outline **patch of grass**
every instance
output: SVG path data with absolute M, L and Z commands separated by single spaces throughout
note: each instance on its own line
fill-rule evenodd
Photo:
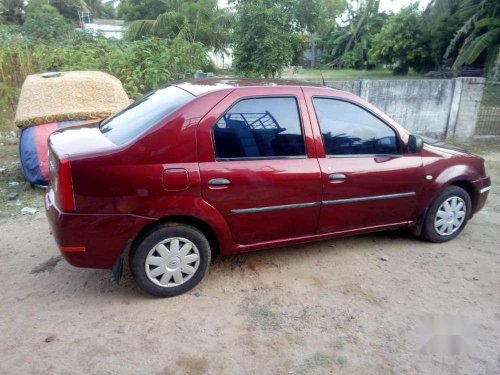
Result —
M 411 73 L 405 76 L 394 76 L 391 71 L 386 69 L 370 70 L 337 69 L 332 69 L 328 68 L 326 69 L 286 69 L 281 78 L 314 81 L 322 81 L 322 75 L 325 81 L 339 81 L 350 80 L 371 79 L 375 80 L 379 79 L 386 80 L 409 79 L 419 79 L 423 77 L 415 73 Z
M 0 219 L 16 216 L 21 214 L 21 209 L 26 206 L 37 208 L 39 211 L 43 209 L 44 204 L 43 195 L 45 190 L 37 188 L 33 189 L 24 178 L 20 166 L 17 141 L 16 137 L 5 137 L 4 133 L 0 133 Z
M 269 304 L 260 304 L 253 300 L 247 299 L 241 304 L 241 310 L 247 315 L 249 320 L 252 325 L 261 327 L 262 329 L 271 330 L 275 330 L 281 328 L 283 321 L 282 316 L 278 313 L 272 310 Z
M 282 320 L 280 315 L 272 311 L 268 306 L 264 305 L 257 305 L 252 307 L 248 310 L 248 314 L 253 323 L 258 325 L 265 329 L 280 329 Z
M 314 373 L 318 370 L 326 370 L 334 368 L 332 367 L 337 367 L 341 368 L 344 367 L 347 361 L 346 357 L 342 356 L 332 355 L 328 355 L 322 352 L 316 352 L 308 357 L 304 359 L 298 370 L 298 374 L 307 374 Z M 319 373 L 323 373 L 323 371 L 319 371 Z

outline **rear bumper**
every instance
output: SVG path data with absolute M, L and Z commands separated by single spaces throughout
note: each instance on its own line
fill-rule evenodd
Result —
M 473 212 L 474 214 L 481 210 L 484 206 L 490 191 L 491 187 L 491 181 L 489 176 L 484 178 L 480 179 L 473 182 L 475 193 L 476 191 L 476 200 L 474 210 Z
M 60 211 L 54 203 L 53 192 L 49 189 L 45 196 L 46 215 L 50 224 L 54 238 L 64 258 L 72 265 L 78 267 L 111 269 L 115 260 L 130 241 L 134 239 L 142 228 L 156 219 L 132 215 L 112 214 L 89 214 L 67 213 Z

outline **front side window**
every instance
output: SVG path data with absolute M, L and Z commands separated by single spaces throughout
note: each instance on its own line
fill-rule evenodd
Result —
M 304 138 L 296 99 L 289 97 L 279 97 L 274 98 L 257 98 L 245 99 L 238 102 L 218 120 L 213 129 L 216 156 L 218 159 L 290 157 L 305 156 L 305 149 Z
M 121 111 L 101 123 L 100 128 L 101 132 L 109 138 L 113 142 L 118 145 L 124 144 L 152 127 L 168 115 L 195 98 L 196 97 L 186 91 L 174 86 L 170 86 L 150 92 Z
M 364 109 L 354 104 L 341 100 L 322 98 L 314 98 L 313 101 L 316 114 L 321 131 L 326 155 L 356 155 L 379 154 L 398 154 L 397 139 L 395 131 L 382 121 Z

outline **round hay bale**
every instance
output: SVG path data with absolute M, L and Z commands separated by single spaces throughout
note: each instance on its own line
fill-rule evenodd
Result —
M 18 127 L 22 128 L 27 126 L 43 124 L 57 121 L 101 119 L 109 116 L 121 110 L 129 104 L 129 100 L 119 80 L 111 75 L 97 71 L 71 71 L 58 74 L 50 74 L 45 77 L 41 74 L 30 75 L 26 79 L 22 87 L 15 117 L 15 122 Z

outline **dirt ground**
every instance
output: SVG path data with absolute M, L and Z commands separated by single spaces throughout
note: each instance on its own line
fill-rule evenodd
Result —
M 74 268 L 61 260 L 42 211 L 30 217 L 12 213 L 0 219 L 0 374 L 421 374 L 500 374 L 500 147 L 496 141 L 485 146 L 474 144 L 473 149 L 486 156 L 494 184 L 487 205 L 469 224 L 456 240 L 438 245 L 417 241 L 404 231 L 393 231 L 215 259 L 207 276 L 192 293 L 169 299 L 154 299 L 142 293 L 128 275 L 121 285 L 115 285 L 110 271 Z M 455 323 L 455 331 L 437 331 L 437 323 L 431 331 L 465 342 L 465 348 L 457 345 L 454 352 L 430 350 L 426 343 L 433 335 L 421 328 L 431 326 L 426 319 Z

